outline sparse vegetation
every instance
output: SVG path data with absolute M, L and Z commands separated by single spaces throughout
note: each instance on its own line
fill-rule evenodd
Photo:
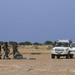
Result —
M 43 45 L 40 43 L 36 42 L 34 43 L 32 44 L 34 45 Z
M 3 45 L 5 43 L 2 41 L 0 41 L 0 44 Z
M 45 43 L 41 43 L 37 42 L 32 43 L 28 41 L 24 42 L 19 42 L 19 45 L 53 45 L 53 42 L 51 41 L 45 41 Z
M 45 41 L 44 45 L 52 45 L 54 43 L 51 41 Z
M 50 50 L 52 49 L 52 45 L 49 46 L 45 49 Z
M 11 45 L 18 44 L 17 42 L 13 41 L 9 41 L 10 46 Z
M 32 45 L 32 43 L 28 41 L 24 42 L 20 42 L 19 45 Z
M 41 55 L 41 52 L 32 52 L 34 53 L 30 53 L 33 55 Z
M 36 45 L 35 44 L 35 49 L 39 49 L 40 48 Z

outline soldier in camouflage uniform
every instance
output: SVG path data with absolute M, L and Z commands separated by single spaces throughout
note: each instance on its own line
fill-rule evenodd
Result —
M 16 59 L 23 59 L 23 55 L 19 53 L 21 52 L 18 51 L 18 45 L 17 44 L 13 44 L 13 58 Z
M 15 58 L 15 54 L 18 50 L 18 45 L 17 44 L 13 44 L 13 58 Z
M 9 59 L 10 59 L 8 55 L 9 53 L 8 43 L 6 42 L 5 41 L 3 48 L 3 49 L 5 53 L 3 59 L 6 59 L 4 58 Z

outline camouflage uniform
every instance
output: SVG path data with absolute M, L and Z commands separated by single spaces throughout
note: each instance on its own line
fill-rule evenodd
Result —
M 13 44 L 13 58 L 15 58 L 15 54 L 18 50 L 18 45 L 17 44 Z
M 9 53 L 8 43 L 6 42 L 5 41 L 3 48 L 3 49 L 5 53 L 3 59 L 8 58 L 6 59 L 10 59 L 8 55 Z
M 16 59 L 23 59 L 23 55 L 19 53 L 21 52 L 18 51 L 18 46 L 19 45 L 15 44 L 13 46 L 13 58 Z

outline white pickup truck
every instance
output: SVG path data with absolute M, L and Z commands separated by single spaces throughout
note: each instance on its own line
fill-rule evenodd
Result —
M 70 52 L 72 59 L 75 54 L 75 43 L 72 43 L 70 46 Z
M 73 42 L 70 40 L 57 40 L 55 46 L 56 47 L 53 47 L 52 51 L 51 49 L 51 58 L 54 59 L 56 55 L 59 60 L 60 56 L 66 56 L 66 58 L 70 58 L 69 57 L 71 58 L 72 57 L 72 53 L 70 56 L 70 44 Z

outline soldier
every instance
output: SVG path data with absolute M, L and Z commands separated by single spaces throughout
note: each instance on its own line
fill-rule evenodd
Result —
M 22 59 L 23 57 L 23 55 L 19 53 L 21 52 L 18 51 L 18 45 L 17 44 L 13 44 L 13 58 L 16 59 Z
M 1 52 L 1 43 L 0 45 L 0 60 L 2 55 Z
M 5 53 L 3 59 L 6 59 L 4 58 L 9 59 L 10 59 L 8 55 L 9 53 L 8 43 L 6 42 L 5 41 L 3 48 L 3 49 Z
M 15 58 L 15 54 L 18 50 L 18 45 L 17 44 L 13 44 L 13 58 Z

